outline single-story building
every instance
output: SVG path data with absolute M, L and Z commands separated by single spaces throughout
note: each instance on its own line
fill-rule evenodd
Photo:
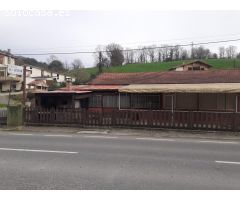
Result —
M 107 110 L 116 109 L 135 109 L 158 110 L 167 110 L 171 109 L 178 110 L 205 111 L 216 111 L 227 112 L 238 111 L 239 104 L 238 95 L 240 91 L 240 70 L 212 70 L 210 71 L 194 71 L 178 72 L 174 71 L 168 72 L 131 73 L 103 73 L 93 80 L 87 85 L 81 85 L 69 86 L 60 90 L 60 93 L 64 91 L 81 92 L 87 91 L 89 94 L 85 96 L 87 104 L 83 108 L 99 111 L 103 109 Z M 44 98 L 49 93 L 36 93 L 36 98 Z M 74 104 L 66 104 L 70 107 L 73 107 L 77 105 L 80 105 L 78 96 Z M 41 106 L 47 105 L 37 104 Z
M 69 124 L 74 117 L 75 121 L 79 121 L 81 113 L 95 113 L 90 120 L 83 123 L 105 123 L 107 118 L 108 123 L 143 125 L 148 126 L 173 127 L 177 127 L 181 126 L 186 127 L 193 126 L 197 127 L 200 123 L 202 128 L 207 127 L 209 122 L 213 128 L 219 127 L 223 129 L 231 130 L 237 126 L 237 119 L 240 123 L 240 115 L 237 114 L 240 110 L 240 70 L 206 70 L 201 71 L 175 71 L 159 72 L 137 73 L 105 73 L 101 74 L 86 85 L 68 85 L 60 90 L 48 92 L 47 91 L 35 92 L 32 99 L 32 108 L 47 110 L 69 110 L 67 116 L 72 115 L 68 120 Z M 63 111 L 56 111 L 55 115 L 49 118 L 57 120 L 61 115 L 65 115 Z M 90 119 L 88 114 L 88 118 L 82 116 L 81 120 L 85 119 Z M 60 123 L 64 123 L 65 118 L 62 118 Z M 38 114 L 43 112 L 39 110 Z M 39 117 L 35 119 L 43 119 Z M 119 119 L 116 122 L 115 118 Z M 54 111 L 48 112 L 49 114 Z
M 204 62 L 199 60 L 194 60 L 196 61 L 187 62 L 189 63 L 184 63 L 181 65 L 174 67 L 173 67 L 168 70 L 173 71 L 185 71 L 200 70 L 208 70 L 213 66 L 211 65 L 210 65 Z

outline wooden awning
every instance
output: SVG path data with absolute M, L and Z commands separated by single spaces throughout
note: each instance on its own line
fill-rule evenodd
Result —
M 211 83 L 207 84 L 140 84 L 124 86 L 119 89 L 119 92 L 124 93 L 240 93 L 240 83 Z

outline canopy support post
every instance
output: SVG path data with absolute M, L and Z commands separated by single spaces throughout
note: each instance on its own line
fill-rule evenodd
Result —
M 238 110 L 238 94 L 236 94 L 235 103 L 235 111 L 237 114 Z
M 121 103 L 120 102 L 121 98 L 120 93 L 119 91 L 119 95 L 118 104 L 119 110 L 121 110 L 121 104 L 120 106 Z
M 172 101 L 171 109 L 172 113 L 172 125 L 173 127 L 174 115 L 174 94 L 171 95 L 172 99 L 171 97 Z

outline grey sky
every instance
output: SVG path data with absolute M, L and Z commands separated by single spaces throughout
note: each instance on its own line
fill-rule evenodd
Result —
M 179 44 L 192 42 L 200 42 L 240 38 L 240 27 L 237 22 L 240 18 L 240 11 L 70 11 L 69 16 L 63 17 L 43 17 L 36 16 L 20 17 L 6 16 L 6 12 L 0 11 L 0 34 L 1 40 L 0 45 L 0 49 L 6 49 L 11 48 L 13 53 L 31 53 L 54 52 L 89 51 L 94 50 L 97 45 L 104 45 L 113 42 L 118 43 L 125 47 L 135 48 L 144 45 Z M 58 56 L 61 60 L 70 62 L 75 58 L 80 58 L 86 67 L 93 66 L 94 59 L 92 54 L 78 54 L 76 55 L 64 55 Z M 232 43 L 218 44 L 206 46 L 217 52 L 217 47 L 222 45 L 226 46 L 230 44 L 237 46 L 240 52 L 240 42 L 234 42 Z M 45 61 L 48 56 L 35 56 L 38 60 Z

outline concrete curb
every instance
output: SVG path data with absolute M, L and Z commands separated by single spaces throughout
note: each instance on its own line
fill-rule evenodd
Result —
M 240 132 L 234 132 L 212 131 L 193 130 L 165 129 L 146 129 L 140 128 L 142 129 L 128 128 L 130 129 L 122 128 L 97 127 L 88 127 L 82 128 L 78 127 L 69 127 L 61 126 L 63 127 L 56 126 L 52 127 L 46 126 L 26 126 L 21 128 L 17 127 L 7 128 L 9 127 L 0 128 L 0 131 L 7 131 L 12 132 L 10 131 L 29 132 L 40 132 L 57 133 L 62 132 L 60 133 L 73 134 L 80 134 L 103 135 L 136 136 L 140 136 L 157 138 L 161 137 L 162 138 L 185 138 L 194 139 L 198 138 L 201 139 L 236 140 L 240 140 Z

